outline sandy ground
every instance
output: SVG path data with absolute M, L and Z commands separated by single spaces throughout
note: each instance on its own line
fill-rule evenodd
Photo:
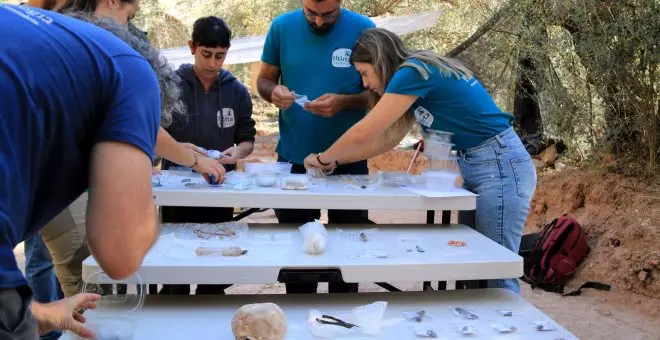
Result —
M 523 283 L 523 297 L 574 334 L 582 339 L 660 339 L 660 319 L 631 307 L 610 301 L 617 291 L 607 293 L 585 290 L 582 296 L 563 298 L 557 295 L 539 290 L 531 290 L 528 285 Z M 370 211 L 370 218 L 379 224 L 389 220 L 389 223 L 425 223 L 425 211 L 403 212 L 381 211 Z M 284 293 L 284 286 L 280 284 L 273 285 L 237 285 L 228 289 L 228 294 L 263 294 Z M 274 212 L 270 210 L 265 212 L 250 216 L 246 221 L 254 223 L 276 223 Z M 408 291 L 416 291 L 421 290 L 421 282 L 390 282 L 399 288 Z M 386 291 L 374 284 L 360 284 L 360 292 Z M 22 269 L 24 265 L 23 245 L 21 244 L 14 250 Z M 327 284 L 320 284 L 319 292 L 327 293 Z M 328 221 L 325 213 L 321 220 Z

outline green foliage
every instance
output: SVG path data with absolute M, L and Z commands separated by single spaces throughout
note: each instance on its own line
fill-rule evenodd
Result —
M 654 172 L 660 161 L 660 115 L 657 77 L 660 70 L 660 53 L 657 42 L 660 35 L 660 4 L 658 0 L 443 0 L 344 0 L 343 5 L 350 9 L 369 16 L 395 16 L 440 9 L 444 12 L 434 27 L 404 37 L 405 42 L 413 49 L 431 49 L 441 53 L 448 53 L 466 41 L 470 42 L 456 56 L 470 67 L 489 90 L 502 109 L 513 112 L 516 78 L 526 71 L 539 91 L 538 99 L 541 109 L 545 131 L 565 140 L 573 157 L 579 160 L 604 149 L 612 150 L 620 157 L 630 157 Z M 298 0 L 142 0 L 142 9 L 136 21 L 147 30 L 155 45 L 162 48 L 180 46 L 186 43 L 194 20 L 204 15 L 216 15 L 225 18 L 237 37 L 265 34 L 273 17 L 301 6 Z M 229 68 L 245 83 L 249 83 L 250 65 L 233 65 Z M 537 68 L 534 72 L 521 69 L 518 65 L 519 58 L 528 58 L 535 61 Z

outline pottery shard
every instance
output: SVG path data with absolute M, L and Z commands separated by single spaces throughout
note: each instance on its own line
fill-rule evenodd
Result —
M 284 339 L 287 331 L 287 319 L 282 309 L 275 304 L 271 303 L 247 304 L 239 308 L 232 319 L 232 330 L 233 334 L 237 340 L 280 340 Z
M 554 164 L 556 159 L 557 159 L 557 153 L 556 146 L 557 145 L 553 144 L 547 148 L 540 153 L 540 157 L 543 162 L 548 165 L 552 165 Z
M 639 272 L 638 275 L 639 280 L 643 282 L 644 281 L 646 280 L 648 276 L 648 272 L 643 270 Z

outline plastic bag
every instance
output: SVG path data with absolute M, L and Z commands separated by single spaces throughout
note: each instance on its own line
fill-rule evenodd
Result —
M 335 338 L 339 337 L 359 334 L 370 335 L 379 335 L 381 330 L 382 320 L 388 303 L 384 301 L 379 301 L 371 304 L 353 308 L 350 313 L 322 313 L 317 310 L 310 310 L 308 321 L 308 328 L 311 334 L 317 337 L 326 338 Z M 340 319 L 345 322 L 359 326 L 350 328 L 334 324 L 325 324 L 318 321 L 318 319 L 334 322 L 331 320 L 322 316 L 327 315 Z
M 437 334 L 431 327 L 421 326 L 414 326 L 413 328 L 416 336 L 426 338 L 437 338 Z
M 479 317 L 471 311 L 460 307 L 459 307 L 452 308 L 455 314 L 469 320 L 479 319 Z
M 516 327 L 508 324 L 495 323 L 491 323 L 490 326 L 495 330 L 500 333 L 507 334 L 507 333 L 511 333 L 516 331 Z
M 304 107 L 306 103 L 309 103 L 310 101 L 306 95 L 301 95 L 297 94 L 295 96 L 296 98 L 294 102 L 302 107 Z
M 533 323 L 535 326 L 537 331 L 543 332 L 548 331 L 555 331 L 556 329 L 557 328 L 550 323 L 551 322 L 545 321 L 534 321 Z
M 328 238 L 327 229 L 322 225 L 318 219 L 313 222 L 309 222 L 300 227 L 299 229 L 303 237 L 303 251 L 307 254 L 314 255 L 323 253 L 327 245 Z

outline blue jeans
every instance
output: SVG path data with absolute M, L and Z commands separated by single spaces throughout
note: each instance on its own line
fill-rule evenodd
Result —
M 48 303 L 63 298 L 63 294 L 60 288 L 54 269 L 53 261 L 48 249 L 42 239 L 40 233 L 36 233 L 24 241 L 24 247 L 26 266 L 26 279 L 33 292 L 33 298 L 40 303 Z M 61 331 L 52 331 L 40 337 L 43 340 L 49 340 L 58 339 L 62 335 Z
M 474 220 L 473 226 L 480 233 L 517 254 L 519 250 L 522 235 L 533 195 L 535 191 L 537 179 L 536 171 L 529 154 L 513 129 L 510 128 L 479 145 L 470 149 L 459 151 L 458 161 L 464 182 L 463 187 L 468 190 L 478 195 L 476 212 L 459 212 L 459 223 L 471 225 L 468 221 Z M 488 288 L 506 288 L 515 292 L 520 293 L 520 286 L 517 278 L 501 280 L 489 280 Z

